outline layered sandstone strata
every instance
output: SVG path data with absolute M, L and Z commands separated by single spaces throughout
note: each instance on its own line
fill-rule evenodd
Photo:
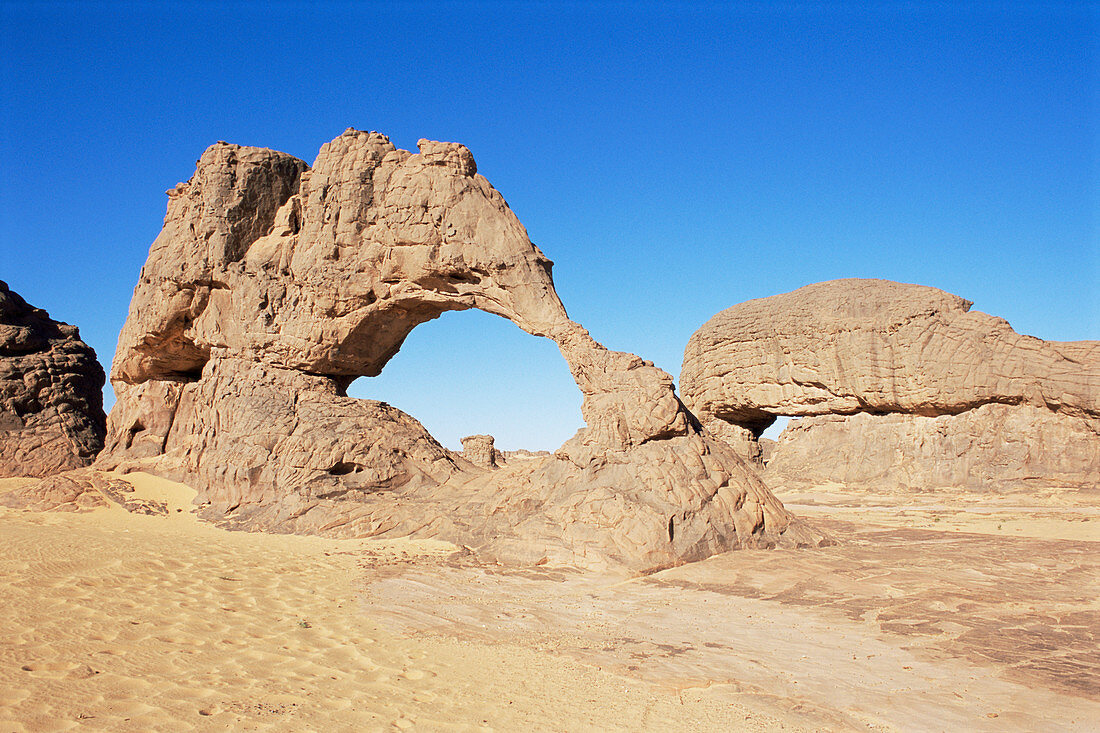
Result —
M 219 143 L 205 151 L 191 180 L 172 189 L 164 229 L 151 248 L 123 328 L 111 375 L 119 399 L 109 418 L 107 446 L 97 465 L 102 468 L 143 469 L 184 480 L 199 490 L 206 517 L 250 528 L 363 536 L 396 533 L 449 538 L 501 558 L 652 569 L 736 547 L 815 542 L 821 537 L 795 521 L 730 447 L 707 434 L 676 397 L 671 377 L 633 354 L 609 351 L 568 318 L 551 280 L 551 265 L 462 145 L 421 140 L 419 155 L 395 148 L 384 135 L 350 130 L 322 147 L 313 167 L 280 152 Z M 384 403 L 347 398 L 344 389 L 358 376 L 379 374 L 413 328 L 450 310 L 477 308 L 508 318 L 526 332 L 555 340 L 583 394 L 584 428 L 554 455 L 490 471 L 440 446 L 415 419 Z
M 29 305 L 0 281 L 0 477 L 21 476 L 45 476 L 88 465 L 102 448 L 105 429 L 102 394 L 105 376 L 93 350 L 81 341 L 77 327 L 55 321 L 43 310 Z
M 706 424 L 725 423 L 741 453 L 754 459 L 752 440 L 780 415 L 806 417 L 784 432 L 768 464 L 768 475 L 782 484 L 836 481 L 852 485 L 899 487 L 1049 485 L 1086 486 L 1100 484 L 1100 342 L 1052 343 L 1016 333 L 1005 320 L 970 310 L 971 302 L 933 288 L 876 280 L 838 280 L 808 286 L 786 294 L 746 302 L 717 314 L 693 335 L 686 348 L 681 383 L 685 401 Z
M 1030 405 L 987 404 L 958 414 L 932 417 L 894 413 L 817 416 L 794 421 L 786 428 L 766 465 L 765 476 L 769 483 L 789 487 L 839 483 L 846 485 L 918 491 L 945 487 L 1001 491 L 1045 487 L 1100 487 L 1100 425 L 1096 420 L 1056 414 Z

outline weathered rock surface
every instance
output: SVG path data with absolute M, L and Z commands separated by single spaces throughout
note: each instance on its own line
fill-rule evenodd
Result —
M 987 404 L 959 414 L 930 417 L 895 413 L 886 415 L 816 416 L 793 421 L 782 434 L 764 473 L 768 484 L 785 487 L 804 487 L 834 482 L 852 486 L 879 487 L 914 491 L 939 489 L 943 487 L 1005 491 L 1048 486 L 1100 488 L 1100 421 L 1058 414 L 1030 405 Z
M 511 450 L 513 451 L 501 450 L 497 451 L 497 460 L 506 463 L 510 461 L 520 461 L 537 460 L 550 457 L 551 453 L 548 451 L 533 451 L 525 449 Z
M 759 462 L 766 467 L 774 455 L 777 441 L 766 437 L 761 437 L 756 441 L 759 452 Z M 750 462 L 756 464 L 756 460 L 750 456 L 749 458 Z
M 758 467 L 764 467 L 765 461 L 762 446 L 755 433 L 748 428 L 718 419 L 711 416 L 706 416 L 703 423 L 707 431 L 734 448 L 735 452 L 752 465 Z
M 876 280 L 849 279 L 818 283 L 781 295 L 749 301 L 720 312 L 693 335 L 686 349 L 680 385 L 685 401 L 697 415 L 709 415 L 750 427 L 770 424 L 776 415 L 804 416 L 811 415 L 898 412 L 930 416 L 956 414 L 988 403 L 1030 404 L 1070 415 L 1100 417 L 1100 342 L 1055 343 L 1015 333 L 1005 320 L 969 310 L 972 303 L 934 288 Z
M 43 310 L 31 306 L 0 281 L 0 477 L 21 476 L 46 476 L 90 464 L 103 446 L 105 426 L 101 391 L 106 377 L 93 350 L 81 341 L 77 327 L 55 321 Z
M 632 354 L 609 351 L 568 318 L 551 280 L 551 265 L 461 144 L 421 141 L 419 155 L 397 149 L 381 134 L 350 130 L 322 147 L 313 167 L 280 152 L 218 143 L 203 154 L 192 179 L 170 191 L 165 227 L 149 251 L 119 343 L 111 375 L 119 399 L 109 418 L 109 437 L 96 467 L 146 470 L 187 482 L 199 490 L 205 517 L 247 528 L 343 535 L 414 534 L 458 541 L 500 558 L 651 570 L 735 547 L 818 542 L 822 537 L 793 519 L 730 447 L 708 435 L 677 398 L 670 376 Z M 555 340 L 582 392 L 585 427 L 554 455 L 491 471 L 443 448 L 411 417 L 384 403 L 347 398 L 343 390 L 358 376 L 379 374 L 413 328 L 447 311 L 478 308 L 507 318 L 529 333 Z
M 681 384 L 685 401 L 705 424 L 726 423 L 737 451 L 751 460 L 758 459 L 744 433 L 757 436 L 780 415 L 811 416 L 785 430 L 768 463 L 769 481 L 801 484 L 824 481 L 892 487 L 1047 485 L 1097 485 L 1100 479 L 1100 342 L 1057 343 L 1018 334 L 1004 320 L 969 310 L 972 303 L 934 288 L 876 280 L 839 280 L 811 285 L 783 295 L 750 301 L 720 312 L 693 335 L 686 349 Z
M 461 440 L 463 447 L 462 456 L 478 467 L 489 469 L 498 468 L 499 453 L 495 448 L 495 438 L 490 435 L 474 435 L 465 437 Z
M 37 483 L 18 488 L 0 495 L 0 504 L 14 508 L 45 511 L 81 512 L 116 505 L 130 512 L 151 515 L 167 515 L 167 508 L 163 502 L 133 497 L 135 487 L 126 480 L 87 467 L 68 471 L 48 477 Z

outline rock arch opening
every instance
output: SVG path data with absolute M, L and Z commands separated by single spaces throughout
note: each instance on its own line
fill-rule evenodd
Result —
M 781 433 L 785 430 L 792 420 L 797 420 L 797 416 L 776 415 L 773 422 L 765 429 L 761 432 L 757 439 L 769 439 L 774 441 L 778 440 Z
M 436 319 L 416 327 L 377 377 L 363 376 L 355 379 L 347 389 L 348 397 L 384 401 L 417 419 L 440 443 L 451 450 L 462 451 L 461 438 L 477 434 L 493 434 L 498 450 L 555 450 L 584 425 L 580 410 L 582 397 L 554 341 L 528 335 L 508 320 L 474 309 L 463 311 L 448 311 Z
M 679 401 L 670 375 L 634 354 L 608 350 L 568 316 L 551 280 L 551 264 L 461 145 L 423 140 L 417 154 L 396 149 L 384 135 L 350 129 L 322 147 L 312 167 L 274 150 L 218 144 L 204 152 L 190 181 L 173 189 L 163 230 L 152 247 L 120 338 L 111 374 L 117 397 L 98 467 L 148 470 L 182 478 L 198 489 L 202 516 L 235 527 L 349 536 L 414 535 L 452 540 L 491 556 L 525 562 L 657 569 L 735 548 L 816 542 L 821 537 L 796 522 L 728 446 L 705 431 Z M 492 471 L 489 432 L 498 433 L 501 447 L 557 447 L 556 453 Z M 198 380 L 184 381 L 171 372 L 194 368 L 194 361 L 163 336 L 183 324 L 178 343 L 210 350 Z M 244 240 L 224 225 L 238 209 L 271 221 L 270 227 L 248 227 Z M 483 464 L 454 455 L 462 437 L 478 433 Z M 515 435 L 500 427 L 501 414 L 516 415 L 518 427 L 558 430 L 538 437 Z M 432 416 L 441 405 L 465 420 L 448 429 Z M 492 348 L 475 336 L 487 328 L 508 340 Z M 351 386 L 354 379 L 386 372 L 382 381 Z M 472 330 L 451 327 L 457 319 L 482 323 Z M 479 406 L 494 417 L 485 425 L 475 420 Z M 403 393 L 385 382 L 389 374 L 406 385 Z M 145 428 L 126 445 L 129 429 L 137 423 Z M 284 171 L 276 187 L 263 171 Z M 471 309 L 505 317 L 518 329 Z M 564 406 L 570 418 L 553 419 Z

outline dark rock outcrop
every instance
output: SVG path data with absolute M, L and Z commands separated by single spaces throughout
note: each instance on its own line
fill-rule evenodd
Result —
M 103 446 L 105 427 L 102 396 L 105 375 L 92 349 L 81 341 L 77 327 L 55 321 L 43 310 L 29 305 L 0 281 L 0 477 L 23 476 L 47 476 L 90 464 Z

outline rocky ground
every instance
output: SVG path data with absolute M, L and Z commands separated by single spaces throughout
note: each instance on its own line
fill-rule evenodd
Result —
M 456 729 L 461 730 L 1089 730 L 1100 717 L 1100 496 L 1086 491 L 1057 491 L 990 497 L 854 494 L 835 487 L 782 496 L 792 510 L 814 519 L 839 540 L 836 546 L 795 550 L 742 550 L 648 576 L 628 578 L 485 564 L 447 543 L 405 540 L 373 541 L 227 532 L 197 521 L 188 506 L 193 493 L 180 484 L 131 473 L 127 503 L 152 513 L 127 512 L 107 496 L 107 507 L 85 512 L 27 512 L 0 508 L 0 614 L 0 731 L 87 729 L 148 730 Z M 0 490 L 15 488 L 23 479 L 6 479 Z

